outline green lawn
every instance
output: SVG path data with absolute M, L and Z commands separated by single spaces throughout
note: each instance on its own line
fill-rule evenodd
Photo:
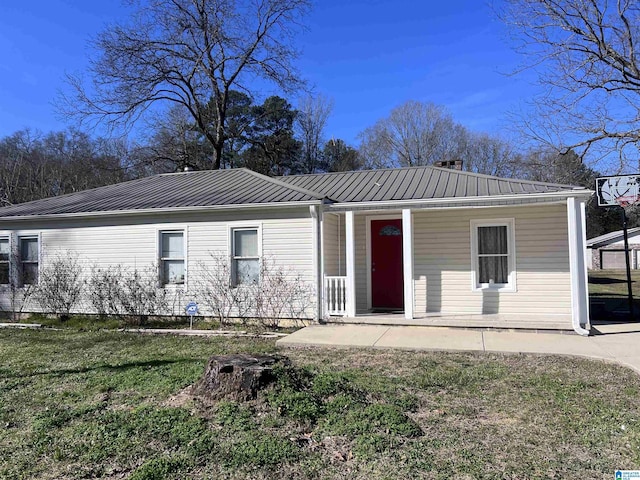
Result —
M 140 336 L 116 332 L 32 331 L 0 331 L 0 479 L 78 479 L 82 478 L 179 479 L 249 479 L 328 478 L 389 479 L 394 478 L 459 479 L 613 478 L 614 469 L 640 469 L 640 377 L 619 366 L 583 360 L 547 356 L 315 349 L 287 351 L 294 368 L 279 370 L 276 386 L 251 403 L 222 402 L 212 408 L 176 395 L 201 375 L 208 355 L 225 352 L 275 352 L 274 342 L 266 340 Z

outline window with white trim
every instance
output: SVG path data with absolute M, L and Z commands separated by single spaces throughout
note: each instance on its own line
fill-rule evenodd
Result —
M 258 283 L 260 274 L 259 229 L 252 226 L 252 228 L 235 228 L 231 230 L 232 252 L 232 284 L 235 286 L 245 284 L 253 284 Z
M 38 237 L 20 237 L 19 241 L 20 265 L 20 275 L 22 285 L 28 285 L 37 283 L 38 279 L 39 257 L 39 244 Z
M 513 219 L 500 220 L 472 221 L 471 225 L 472 237 L 473 285 L 474 289 L 493 289 L 511 291 L 515 291 L 515 258 L 514 223 Z
M 166 285 L 170 284 L 179 285 L 184 284 L 185 280 L 185 262 L 184 239 L 184 231 L 160 231 L 160 256 L 159 260 L 161 285 Z
M 0 285 L 8 285 L 10 282 L 9 272 L 10 266 L 10 242 L 9 237 L 0 237 Z

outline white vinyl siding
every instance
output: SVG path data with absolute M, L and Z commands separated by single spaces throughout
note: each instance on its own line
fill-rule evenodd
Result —
M 344 276 L 346 273 L 345 254 L 345 224 L 344 215 L 329 213 L 324 215 L 323 220 L 323 246 L 325 275 L 330 276 Z
M 53 258 L 57 253 L 72 252 L 77 255 L 87 274 L 91 266 L 102 268 L 118 265 L 130 270 L 136 269 L 142 273 L 152 275 L 157 282 L 158 262 L 160 256 L 159 231 L 185 231 L 184 239 L 186 255 L 185 262 L 188 283 L 184 286 L 189 293 L 197 284 L 200 266 L 211 266 L 211 254 L 230 255 L 229 229 L 233 227 L 260 223 L 263 258 L 267 258 L 277 267 L 282 267 L 292 278 L 299 275 L 303 281 L 313 284 L 312 220 L 307 207 L 286 209 L 231 211 L 202 213 L 151 215 L 117 218 L 65 220 L 31 223 L 25 227 L 41 232 L 42 266 L 46 265 L 48 258 Z M 0 236 L 8 236 L 13 232 L 5 226 Z M 23 225 L 16 225 L 16 235 L 23 235 L 18 228 Z M 8 294 L 2 297 L 3 304 L 8 303 Z M 309 318 L 313 318 L 313 312 L 309 311 Z
M 571 301 L 566 204 L 533 206 L 421 211 L 414 211 L 414 277 L 416 314 L 436 312 L 444 314 L 539 314 L 543 316 L 566 315 L 571 314 Z M 491 289 L 473 291 L 472 282 L 471 231 L 469 225 L 472 220 L 505 219 L 514 218 L 517 292 L 502 292 Z

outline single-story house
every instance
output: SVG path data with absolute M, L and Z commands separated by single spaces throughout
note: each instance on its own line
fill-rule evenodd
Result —
M 625 269 L 626 265 L 624 251 L 624 237 L 623 230 L 618 230 L 587 240 L 587 265 L 588 269 Z M 635 269 L 640 268 L 640 227 L 628 228 L 628 237 L 630 268 Z
M 199 302 L 192 290 L 213 252 L 220 253 L 230 261 L 230 289 L 259 280 L 261 263 L 267 258 L 311 287 L 312 299 L 305 315 L 318 321 L 345 318 L 355 321 L 388 322 L 406 324 L 551 329 L 568 329 L 587 335 L 589 327 L 588 298 L 585 252 L 585 202 L 593 192 L 580 187 L 495 177 L 439 167 L 417 167 L 290 176 L 272 178 L 244 169 L 187 172 L 159 175 L 0 209 L 0 254 L 7 267 L 23 271 L 23 282 L 37 282 L 38 270 L 45 267 L 55 252 L 72 252 L 85 261 L 104 268 L 116 264 L 126 268 L 154 265 L 158 288 L 178 288 Z

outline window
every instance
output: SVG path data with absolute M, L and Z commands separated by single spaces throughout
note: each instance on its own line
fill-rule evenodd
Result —
M 184 243 L 184 232 L 180 231 L 165 231 L 160 233 L 160 273 L 162 285 L 173 284 L 184 284 L 185 278 Z
M 4 238 L 0 237 L 0 284 L 5 285 L 9 284 L 10 252 L 10 245 L 9 238 Z
M 515 291 L 514 228 L 514 222 L 512 218 L 506 220 L 484 221 L 472 221 L 472 247 L 473 273 L 473 289 L 483 289 L 487 288 L 510 291 Z
M 22 237 L 19 242 L 20 248 L 20 262 L 21 282 L 25 285 L 33 284 L 37 283 L 38 277 L 39 254 L 38 241 L 38 237 Z
M 259 253 L 259 249 L 258 228 L 237 228 L 232 230 L 232 273 L 233 277 L 232 282 L 235 285 L 258 283 L 259 279 L 259 264 L 260 260 Z

